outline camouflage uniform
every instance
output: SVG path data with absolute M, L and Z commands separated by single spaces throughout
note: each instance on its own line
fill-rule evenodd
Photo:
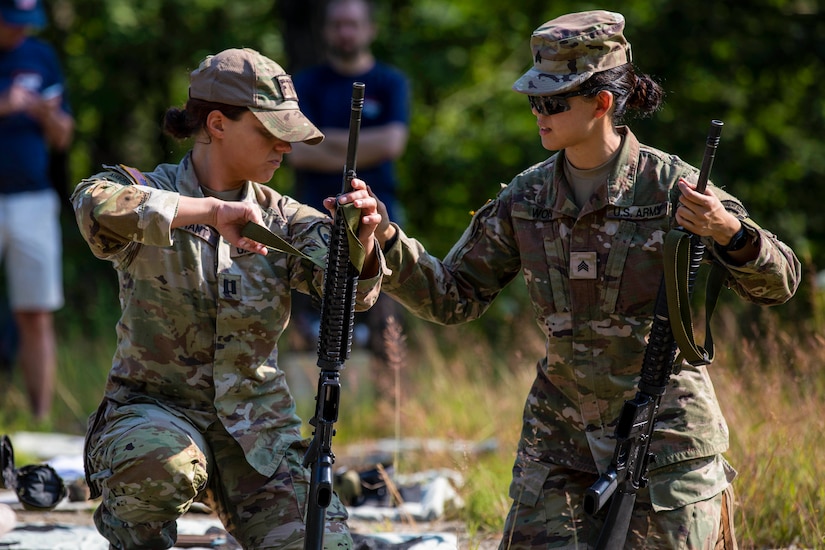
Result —
M 189 154 L 177 165 L 161 165 L 146 176 L 146 185 L 136 185 L 118 168 L 80 182 L 72 197 L 79 228 L 96 256 L 111 261 L 118 272 L 122 315 L 117 326 L 118 344 L 101 407 L 90 419 L 87 435 L 87 474 L 93 496 L 104 496 L 95 521 L 114 548 L 168 548 L 175 541 L 175 521 L 195 500 L 206 499 L 230 531 L 246 548 L 303 548 L 303 515 L 309 475 L 300 464 L 306 448 L 292 395 L 277 364 L 277 342 L 290 316 L 290 290 L 321 292 L 324 271 L 308 260 L 272 251 L 265 257 L 230 246 L 211 226 L 196 225 L 170 230 L 180 196 L 203 197 Z M 259 184 L 247 182 L 242 200 L 260 205 L 264 226 L 309 255 L 325 251 L 331 225 L 329 217 Z M 335 498 L 327 513 L 326 548 L 351 548 L 344 507 Z M 358 309 L 373 304 L 380 289 L 380 276 L 358 282 Z
M 584 518 L 581 503 L 584 491 L 610 463 L 615 446 L 614 428 L 624 401 L 634 396 L 662 273 L 663 238 L 672 225 L 672 209 L 678 198 L 677 178 L 696 181 L 697 170 L 675 157 L 639 143 L 627 127 L 618 128 L 624 139 L 606 186 L 602 187 L 581 210 L 575 205 L 573 192 L 565 178 L 563 151 L 517 175 L 494 199 L 476 212 L 471 224 L 443 261 L 430 256 L 419 243 L 399 231 L 397 240 L 384 249 L 392 275 L 384 280 L 384 289 L 419 317 L 447 325 L 478 319 L 504 287 L 522 271 L 538 324 L 546 337 L 546 356 L 537 363 L 537 375 L 524 408 L 523 427 L 510 489 L 514 503 L 506 525 L 502 548 L 574 547 L 597 538 L 599 525 Z M 633 529 L 649 536 L 701 536 L 701 531 L 718 530 L 721 495 L 736 474 L 720 455 L 728 449 L 728 431 L 706 368 L 687 365 L 671 381 L 662 402 L 651 451 L 657 455 L 649 489 L 640 494 Z M 710 245 L 707 258 L 722 263 L 729 273 L 728 285 L 743 298 L 759 304 L 779 304 L 792 297 L 800 277 L 800 265 L 793 251 L 751 220 L 738 200 L 710 184 L 722 203 L 758 235 L 759 256 L 743 266 L 733 265 Z M 702 525 L 687 525 L 697 507 L 715 514 Z M 674 542 L 655 547 L 680 547 Z

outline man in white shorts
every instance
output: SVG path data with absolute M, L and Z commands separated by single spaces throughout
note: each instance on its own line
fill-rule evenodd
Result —
M 49 45 L 30 35 L 30 29 L 44 26 L 46 19 L 41 0 L 0 0 L 0 259 L 5 265 L 8 296 L 19 338 L 19 365 L 22 370 L 33 416 L 38 423 L 49 418 L 56 377 L 56 341 L 53 323 L 53 311 L 63 306 L 61 234 L 59 222 L 60 202 L 49 178 L 49 153 L 53 150 L 65 150 L 71 142 L 74 125 L 63 90 L 64 80 L 57 56 Z

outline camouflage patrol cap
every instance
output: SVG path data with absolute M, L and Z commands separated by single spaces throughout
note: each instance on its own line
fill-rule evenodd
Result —
M 573 90 L 595 73 L 632 62 L 631 47 L 623 35 L 625 20 L 621 14 L 602 10 L 595 10 L 564 15 L 543 24 L 533 32 L 530 41 L 534 64 L 513 86 L 514 91 L 534 95 L 551 95 Z
M 236 106 L 245 106 L 256 116 L 272 135 L 288 142 L 303 142 L 313 145 L 321 142 L 324 136 L 299 109 L 298 98 L 291 78 L 281 66 L 253 49 L 227 49 L 215 55 L 207 56 L 190 75 L 189 97 L 196 99 Z

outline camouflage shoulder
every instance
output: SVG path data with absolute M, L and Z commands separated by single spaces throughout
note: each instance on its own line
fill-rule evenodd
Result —
M 531 194 L 545 185 L 548 175 L 552 176 L 555 169 L 555 165 L 560 155 L 556 153 L 550 157 L 527 168 L 512 178 L 508 184 L 501 184 L 501 188 L 499 192 L 499 197 L 510 195 L 511 196 L 521 196 Z
M 691 165 L 677 155 L 670 153 L 643 143 L 639 143 L 640 154 L 649 156 L 662 164 L 671 166 L 690 171 L 691 169 L 696 170 Z
M 535 164 L 517 174 L 508 184 L 502 184 L 496 198 L 501 201 L 518 202 L 533 202 L 543 193 L 547 192 L 547 186 L 551 185 L 556 163 L 559 156 L 557 152 L 549 158 Z
M 89 179 L 104 179 L 125 185 L 138 185 L 149 186 L 153 183 L 145 174 L 136 168 L 124 164 L 110 165 L 105 164 L 101 166 L 106 170 L 93 176 Z
M 552 173 L 559 158 L 559 153 L 557 152 L 548 158 L 527 168 L 513 178 L 512 182 L 520 181 L 526 179 L 531 179 L 537 177 L 543 178 L 548 172 Z
M 254 182 L 251 182 L 252 189 L 255 196 L 256 201 L 262 208 L 267 209 L 283 210 L 283 205 L 287 205 L 297 202 L 287 196 L 283 195 L 268 185 Z
M 719 199 L 725 209 L 732 213 L 740 219 L 744 219 L 749 217 L 749 213 L 740 200 L 731 194 L 722 187 L 718 186 L 710 179 L 708 186 Z M 676 157 L 680 162 L 674 165 L 678 169 L 675 175 L 674 184 L 670 190 L 671 202 L 675 205 L 681 193 L 679 189 L 675 184 L 680 176 L 690 183 L 697 183 L 700 170 Z
M 494 204 L 498 203 L 511 201 L 514 193 L 517 187 L 514 183 L 515 180 L 511 180 L 510 184 L 506 184 L 502 182 L 498 183 L 498 188 L 493 196 L 487 198 L 483 204 L 473 210 L 469 211 L 470 216 L 475 217 L 481 212 L 488 210 L 493 207 Z

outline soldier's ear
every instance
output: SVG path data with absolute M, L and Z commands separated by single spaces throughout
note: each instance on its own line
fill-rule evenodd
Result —
M 207 116 L 205 126 L 208 134 L 214 138 L 223 138 L 225 127 L 225 116 L 218 110 L 212 110 Z
M 600 118 L 608 114 L 612 109 L 614 102 L 614 98 L 613 93 L 607 90 L 600 90 L 595 97 L 596 103 L 595 117 Z

